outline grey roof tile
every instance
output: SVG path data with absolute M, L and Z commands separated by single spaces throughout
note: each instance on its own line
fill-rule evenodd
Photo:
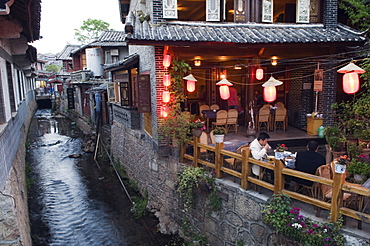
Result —
M 75 50 L 79 48 L 81 46 L 79 45 L 73 45 L 70 44 L 66 45 L 59 55 L 58 54 L 57 60 L 72 60 L 72 57 L 70 57 L 70 53 Z
M 134 30 L 134 34 L 127 34 L 127 38 L 132 40 L 167 41 L 214 42 L 249 44 L 280 43 L 307 43 L 330 42 L 365 42 L 365 37 L 362 33 L 339 23 L 335 28 L 325 28 L 323 24 L 290 24 L 280 23 L 274 24 L 252 23 L 223 23 L 201 22 L 170 21 L 153 25 L 149 24 L 146 20 L 142 24 L 137 18 L 133 24 Z

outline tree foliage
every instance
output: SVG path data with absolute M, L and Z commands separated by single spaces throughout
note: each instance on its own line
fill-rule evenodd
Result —
M 62 66 L 60 65 L 52 64 L 48 64 L 50 65 L 46 65 L 45 69 L 47 69 L 45 70 L 51 72 L 55 73 L 59 71 Z
M 344 9 L 348 15 L 350 20 L 351 20 L 352 24 L 358 24 L 361 30 L 365 30 L 370 29 L 370 0 L 341 0 L 340 3 L 340 8 Z
M 99 38 L 100 35 L 103 31 L 108 30 L 112 30 L 114 29 L 109 29 L 110 24 L 101 20 L 93 19 L 89 18 L 89 19 L 83 21 L 83 25 L 78 29 L 74 29 L 75 33 L 75 39 L 83 44 L 86 44 Z

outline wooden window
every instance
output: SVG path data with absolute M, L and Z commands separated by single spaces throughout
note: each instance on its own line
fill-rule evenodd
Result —
M 263 0 L 262 3 L 262 22 L 267 22 L 272 23 L 273 21 L 273 0 Z
M 108 98 L 108 102 L 110 103 L 114 103 L 116 102 L 115 91 L 115 83 L 108 83 L 107 92 Z
M 134 105 L 138 108 L 138 112 L 141 113 L 147 113 L 151 112 L 151 96 L 150 79 L 150 75 L 144 74 L 140 75 L 137 75 L 136 78 L 135 86 L 136 92 L 136 101 L 135 99 L 136 105 Z
M 220 0 L 206 0 L 206 21 L 220 21 Z
M 144 113 L 144 129 L 151 137 L 152 135 L 152 114 L 150 113 Z
M 163 3 L 163 18 L 168 19 L 176 19 L 178 18 L 177 7 L 177 0 L 164 0 Z
M 299 23 L 309 23 L 310 13 L 310 0 L 297 0 L 297 15 L 296 22 Z

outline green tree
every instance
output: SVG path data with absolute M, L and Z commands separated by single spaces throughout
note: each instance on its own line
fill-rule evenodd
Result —
M 47 69 L 45 70 L 51 72 L 55 73 L 59 71 L 62 66 L 60 65 L 52 64 L 48 64 L 50 65 L 46 65 L 45 69 Z
M 101 20 L 93 19 L 89 18 L 89 19 L 83 21 L 83 25 L 78 29 L 74 29 L 75 33 L 75 39 L 83 44 L 86 44 L 94 40 L 98 39 L 102 31 L 108 30 L 112 30 L 114 29 L 109 29 L 110 24 Z
M 339 6 L 348 14 L 349 18 L 353 24 L 358 24 L 361 30 L 365 30 L 370 29 L 370 0 L 341 0 Z

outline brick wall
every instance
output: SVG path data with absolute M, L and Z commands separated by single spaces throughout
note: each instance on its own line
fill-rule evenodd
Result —
M 324 0 L 323 7 L 323 24 L 324 24 L 326 28 L 332 28 L 336 26 L 337 24 L 338 6 L 338 0 Z
M 331 61 L 324 65 L 323 64 L 324 74 L 324 79 L 322 103 L 323 109 L 322 111 L 324 115 L 324 120 L 323 125 L 325 126 L 329 126 L 334 124 L 334 112 L 331 108 L 331 105 L 336 102 L 337 80 L 337 74 L 336 69 L 332 69 L 333 67 L 337 67 L 339 64 L 339 62 L 335 60 L 331 60 Z
M 153 23 L 156 24 L 156 23 L 164 21 L 162 11 L 162 1 L 160 0 L 153 0 Z

